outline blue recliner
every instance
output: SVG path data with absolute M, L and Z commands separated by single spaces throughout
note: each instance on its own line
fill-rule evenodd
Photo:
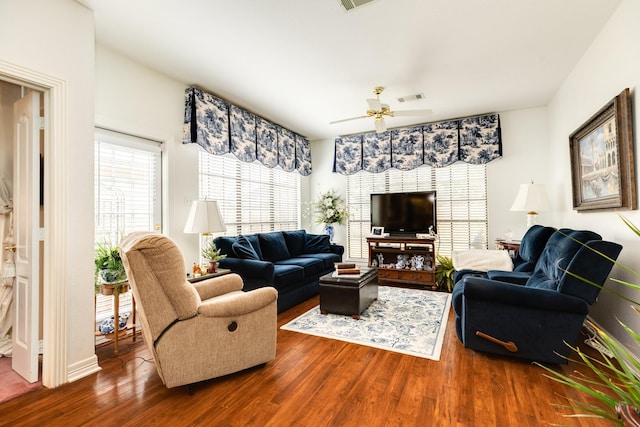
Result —
M 593 232 L 562 229 L 555 232 L 549 240 L 532 273 L 528 273 L 524 284 L 512 283 L 487 278 L 468 276 L 456 284 L 453 293 L 453 305 L 456 315 L 456 330 L 458 337 L 467 348 L 543 362 L 564 363 L 571 350 L 568 345 L 575 342 L 591 305 L 595 300 L 606 280 L 622 248 L 619 244 L 601 240 L 600 236 Z M 599 286 L 588 283 L 584 279 Z
M 513 269 L 514 272 L 532 272 L 548 240 L 556 230 L 552 227 L 537 225 L 532 225 L 522 238 L 520 247 L 517 253 L 512 258 L 514 268 Z M 488 277 L 488 273 L 469 269 L 463 269 L 454 272 L 454 283 L 458 283 L 458 281 L 469 275 L 481 277 Z

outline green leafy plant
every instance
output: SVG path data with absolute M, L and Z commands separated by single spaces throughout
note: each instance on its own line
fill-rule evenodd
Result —
M 596 379 L 577 370 L 571 375 L 565 375 L 541 364 L 536 364 L 547 371 L 546 376 L 553 380 L 585 393 L 597 399 L 599 404 L 589 404 L 571 401 L 569 405 L 556 405 L 561 407 L 570 408 L 579 413 L 570 417 L 593 417 L 606 419 L 618 425 L 626 425 L 619 417 L 619 413 L 626 411 L 631 414 L 637 421 L 640 404 L 640 362 L 628 349 L 591 322 L 587 321 L 588 327 L 594 331 L 599 342 L 613 355 L 613 360 L 604 354 L 599 357 L 593 357 L 586 354 L 577 347 L 571 347 L 579 357 L 573 361 L 595 374 Z M 637 349 L 640 345 L 640 334 L 622 322 L 618 321 L 621 326 L 637 345 Z M 640 290 L 640 285 L 612 278 L 610 280 L 633 290 Z M 601 289 L 636 305 L 639 303 L 613 290 L 601 287 Z M 614 260 L 615 264 L 639 278 L 640 273 Z M 640 238 L 640 230 L 625 218 L 621 216 L 622 220 Z M 636 313 L 640 314 L 638 307 L 632 306 Z M 591 283 L 567 271 L 566 273 Z
M 214 262 L 218 261 L 227 257 L 227 254 L 220 254 L 220 249 L 218 249 L 213 241 L 212 241 L 206 245 L 202 248 L 201 253 L 202 257 L 210 261 L 210 262 Z
M 439 255 L 436 256 L 437 262 L 435 271 L 436 277 L 436 283 L 440 289 L 447 289 L 448 293 L 452 291 L 454 285 L 453 278 L 455 270 L 452 258 L 437 254 Z
M 95 263 L 94 276 L 96 285 L 120 283 L 126 280 L 126 274 L 122 260 L 117 245 L 113 245 L 105 240 L 96 245 L 94 256 L 94 265 Z

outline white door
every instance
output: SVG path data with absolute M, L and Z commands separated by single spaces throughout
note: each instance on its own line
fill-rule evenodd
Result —
M 15 260 L 16 274 L 14 289 L 14 304 L 16 317 L 13 328 L 12 368 L 30 382 L 36 382 L 38 378 L 38 362 L 39 342 L 38 338 L 39 300 L 39 257 L 40 223 L 39 219 L 40 203 L 40 130 L 39 93 L 33 92 L 14 103 L 14 229 L 16 244 Z

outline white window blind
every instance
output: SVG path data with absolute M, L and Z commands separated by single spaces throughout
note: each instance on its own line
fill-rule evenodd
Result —
M 108 241 L 116 245 L 124 235 L 136 231 L 161 231 L 162 226 L 161 197 L 161 143 L 101 129 L 95 129 L 95 242 Z M 99 322 L 113 314 L 113 296 L 96 295 L 96 321 Z M 120 313 L 131 312 L 131 292 L 120 295 Z
M 278 168 L 268 168 L 258 163 L 245 163 L 234 157 L 213 155 L 201 150 L 200 155 L 200 198 L 207 198 L 217 201 L 227 228 L 226 235 L 250 234 L 261 232 L 298 229 L 300 225 L 300 174 L 291 172 L 286 172 Z
M 487 247 L 487 235 L 488 231 L 486 169 L 485 165 L 472 165 L 461 162 L 457 162 L 450 166 L 442 168 L 435 168 L 424 166 L 408 171 L 393 169 L 377 174 L 362 172 L 347 176 L 347 201 L 353 213 L 347 224 L 348 241 L 347 245 L 348 255 L 350 259 L 366 259 L 368 255 L 366 237 L 371 233 L 370 193 L 425 191 L 437 190 L 437 226 L 438 238 L 437 253 L 449 257 L 454 249 L 466 249 L 472 247 Z

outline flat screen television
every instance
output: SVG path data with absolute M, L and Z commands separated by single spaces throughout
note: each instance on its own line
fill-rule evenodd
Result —
M 436 217 L 436 191 L 422 191 L 420 192 L 411 192 L 393 193 L 371 194 L 371 223 L 372 227 L 384 227 L 384 232 L 393 235 L 410 235 L 418 233 L 428 233 L 433 226 L 433 233 L 437 232 Z

